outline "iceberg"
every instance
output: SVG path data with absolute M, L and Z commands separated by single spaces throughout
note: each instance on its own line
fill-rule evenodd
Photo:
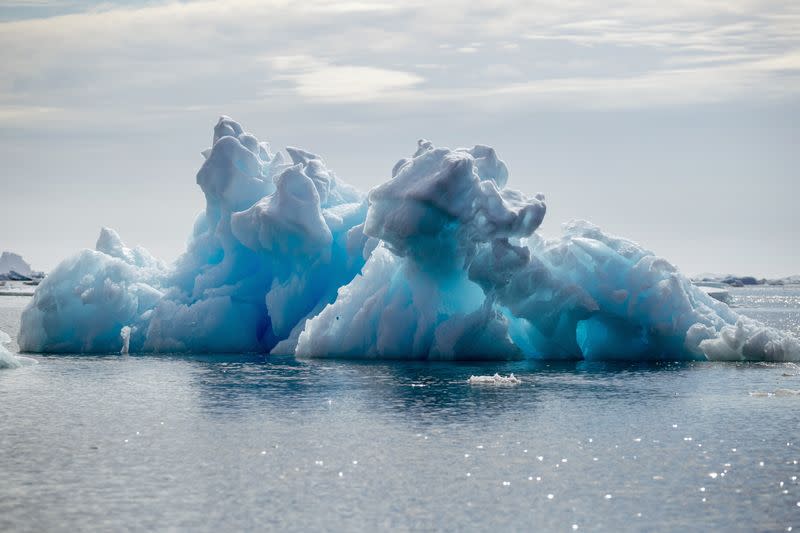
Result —
M 13 272 L 23 277 L 28 277 L 33 276 L 34 272 L 29 264 L 19 255 L 5 250 L 0 256 L 0 275 L 7 275 Z
M 692 284 L 673 265 L 631 241 L 605 233 L 587 221 L 569 221 L 558 239 L 547 239 L 536 233 L 546 214 L 545 197 L 509 189 L 510 173 L 493 147 L 447 149 L 421 139 L 412 155 L 394 165 L 389 179 L 365 195 L 342 181 L 317 154 L 291 147 L 276 153 L 228 116 L 218 120 L 196 180 L 205 195 L 206 207 L 197 218 L 185 252 L 170 266 L 140 248 L 129 248 L 114 230 L 102 228 L 95 250 L 84 250 L 61 263 L 40 285 L 23 315 L 19 343 L 24 352 L 83 353 L 256 352 L 300 357 L 443 360 L 741 360 L 800 361 L 800 344 L 795 337 L 739 315 Z
M 11 342 L 9 335 L 2 331 L 0 331 L 0 370 L 16 368 L 36 363 L 36 360 L 26 357 L 16 356 L 7 349 L 5 345 Z

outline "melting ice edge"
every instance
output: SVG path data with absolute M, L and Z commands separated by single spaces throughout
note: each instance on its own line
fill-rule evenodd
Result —
M 39 287 L 23 314 L 18 342 L 22 351 L 60 353 L 163 352 L 256 352 L 313 357 L 382 358 L 448 360 L 571 359 L 600 360 L 800 360 L 800 344 L 795 337 L 739 315 L 694 287 L 674 266 L 631 241 L 607 234 L 585 220 L 566 223 L 561 238 L 547 241 L 536 233 L 547 211 L 543 195 L 530 196 L 506 187 L 509 170 L 490 146 L 451 150 L 421 140 L 414 155 L 395 164 L 391 179 L 364 195 L 335 176 L 318 155 L 295 148 L 276 153 L 230 118 L 221 117 L 196 179 L 206 198 L 206 210 L 198 216 L 185 253 L 172 265 L 165 265 L 141 247 L 128 249 L 114 230 L 103 228 L 94 250 L 84 250 L 61 263 Z

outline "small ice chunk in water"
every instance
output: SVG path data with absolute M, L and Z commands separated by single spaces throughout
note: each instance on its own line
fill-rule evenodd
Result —
M 496 372 L 494 375 L 487 375 L 471 376 L 468 380 L 469 385 L 501 385 L 505 386 L 510 385 L 517 385 L 523 382 L 512 373 L 508 376 L 502 376 Z
M 37 363 L 34 359 L 18 356 L 11 353 L 4 345 L 11 342 L 9 335 L 2 331 L 0 331 L 0 369 L 18 368 L 27 365 Z
M 122 340 L 122 347 L 119 353 L 124 355 L 129 353 L 130 340 L 131 332 L 131 327 L 129 326 L 122 327 L 120 332 L 120 336 Z

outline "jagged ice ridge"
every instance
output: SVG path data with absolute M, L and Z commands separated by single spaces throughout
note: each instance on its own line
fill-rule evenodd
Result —
M 586 221 L 570 221 L 559 239 L 547 240 L 535 233 L 547 211 L 543 195 L 530 196 L 506 187 L 509 170 L 491 147 L 449 150 L 420 140 L 415 153 L 394 165 L 391 178 L 365 196 L 339 179 L 316 154 L 293 148 L 275 154 L 229 117 L 220 118 L 196 180 L 206 197 L 206 208 L 197 218 L 186 252 L 172 265 L 166 265 L 141 248 L 129 249 L 112 229 L 103 228 L 95 250 L 85 250 L 61 263 L 40 286 L 23 314 L 19 345 L 28 352 L 260 352 L 312 357 L 505 360 L 509 359 L 662 360 L 800 360 L 800 343 L 792 336 L 742 316 L 698 290 L 668 262 L 628 240 L 607 234 Z

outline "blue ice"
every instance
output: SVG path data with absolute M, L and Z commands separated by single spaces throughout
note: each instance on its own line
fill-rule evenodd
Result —
M 563 359 L 568 360 L 800 360 L 798 339 L 738 314 L 693 286 L 673 265 L 631 241 L 607 234 L 586 221 L 565 223 L 560 239 L 545 239 L 536 232 L 546 213 L 545 198 L 508 189 L 509 171 L 492 147 L 450 150 L 421 139 L 413 154 L 394 165 L 391 178 L 364 195 L 337 177 L 320 156 L 294 147 L 276 153 L 229 117 L 222 117 L 214 128 L 213 142 L 196 177 L 206 199 L 205 210 L 198 216 L 186 251 L 174 264 L 166 265 L 142 248 L 128 248 L 114 230 L 103 228 L 94 250 L 84 250 L 61 263 L 40 286 L 23 314 L 19 345 L 27 352 L 257 352 L 312 357 L 451 360 Z

